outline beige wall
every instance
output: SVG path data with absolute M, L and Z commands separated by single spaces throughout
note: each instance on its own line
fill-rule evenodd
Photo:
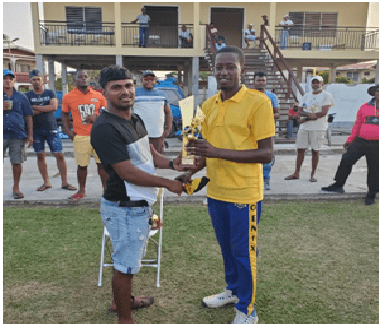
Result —
M 323 2 L 296 3 L 292 2 L 276 2 L 276 17 L 274 23 L 278 25 L 283 16 L 291 11 L 338 12 L 338 25 L 343 26 L 366 26 L 368 2 L 333 2 L 329 3 Z M 210 24 L 210 7 L 233 8 L 243 8 L 245 11 L 245 25 L 250 22 L 254 24 L 256 31 L 262 23 L 262 15 L 269 15 L 270 2 L 231 2 L 226 3 L 222 2 L 200 2 L 200 21 L 204 24 Z M 65 6 L 85 6 L 102 7 L 102 16 L 104 22 L 114 22 L 114 2 L 44 2 L 44 20 L 66 20 L 65 11 Z M 178 6 L 179 18 L 179 23 L 184 23 L 191 24 L 193 20 L 193 2 L 185 2 L 181 3 L 173 2 L 154 2 L 150 3 L 140 2 L 121 2 L 122 20 L 123 23 L 128 23 L 140 14 L 141 5 Z M 379 7 L 378 3 L 370 3 L 370 12 L 369 21 L 372 26 L 378 21 Z M 273 17 L 269 17 L 271 24 Z
M 107 3 L 103 2 L 95 3 L 97 2 L 43 2 L 44 14 L 44 20 L 57 20 L 66 21 L 66 13 L 65 6 L 82 7 L 102 7 L 102 18 L 103 22 L 114 22 L 114 3 L 112 2 Z M 136 5 L 139 6 L 139 4 Z
M 275 25 L 279 25 L 280 21 L 284 18 L 282 17 L 287 14 L 291 11 L 298 11 L 321 12 L 338 12 L 338 20 L 337 22 L 338 26 L 359 26 L 366 27 L 367 6 L 368 2 L 303 2 L 299 3 L 287 2 L 278 2 L 276 5 L 276 14 Z

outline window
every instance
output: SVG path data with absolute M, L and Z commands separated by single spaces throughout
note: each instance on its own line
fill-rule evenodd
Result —
M 66 6 L 66 12 L 67 28 L 73 30 L 92 31 L 96 32 L 102 30 L 102 18 L 101 7 L 72 7 Z
M 354 81 L 358 81 L 358 72 L 356 71 L 348 71 L 347 74 L 347 78 L 348 78 Z
M 336 37 L 336 32 L 338 13 L 336 12 L 289 12 L 290 20 L 293 20 L 294 26 L 289 31 L 291 35 L 305 36 L 328 37 Z
M 364 76 L 370 76 L 370 71 L 364 71 Z
M 336 71 L 336 76 L 340 76 L 341 74 L 341 72 L 340 71 Z

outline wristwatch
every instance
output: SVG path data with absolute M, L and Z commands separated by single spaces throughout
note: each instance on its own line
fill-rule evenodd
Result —
M 169 168 L 173 170 L 174 170 L 174 165 L 173 160 L 170 160 L 169 163 Z

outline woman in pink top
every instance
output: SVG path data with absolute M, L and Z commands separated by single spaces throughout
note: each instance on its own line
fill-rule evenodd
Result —
M 352 129 L 351 134 L 344 145 L 347 151 L 342 157 L 335 176 L 335 183 L 321 189 L 324 191 L 333 192 L 344 192 L 343 186 L 345 185 L 346 181 L 352 170 L 353 165 L 363 156 L 366 156 L 367 165 L 368 169 L 367 174 L 367 182 L 369 190 L 366 196 L 365 205 L 371 205 L 375 203 L 376 192 L 379 192 L 379 85 L 369 87 L 368 93 L 373 96 L 371 101 L 361 106 L 357 113 L 357 118 Z

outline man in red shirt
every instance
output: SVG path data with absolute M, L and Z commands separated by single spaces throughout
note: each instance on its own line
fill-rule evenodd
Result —
M 344 193 L 343 187 L 352 170 L 353 165 L 363 156 L 366 156 L 368 169 L 367 176 L 367 182 L 369 190 L 366 196 L 365 205 L 371 205 L 375 203 L 375 198 L 376 194 L 379 190 L 379 85 L 369 87 L 368 93 L 373 96 L 371 101 L 361 106 L 357 113 L 357 118 L 353 126 L 351 134 L 344 145 L 347 151 L 342 157 L 335 176 L 335 182 L 329 186 L 321 188 L 323 191 Z
M 64 130 L 73 142 L 75 159 L 78 166 L 77 173 L 79 188 L 78 192 L 68 199 L 72 201 L 77 201 L 86 196 L 86 189 L 87 167 L 90 162 L 91 155 L 93 155 L 97 164 L 98 173 L 100 176 L 103 188 L 105 189 L 107 174 L 102 168 L 100 160 L 97 155 L 90 142 L 90 135 L 93 123 L 99 114 L 101 109 L 105 109 L 106 105 L 106 100 L 100 93 L 90 88 L 89 84 L 88 73 L 84 70 L 79 70 L 76 74 L 76 87 L 69 93 L 62 97 L 62 121 Z M 69 112 L 72 112 L 73 130 L 69 127 Z
M 295 102 L 293 106 L 288 112 L 288 138 L 292 138 L 293 136 L 293 128 L 296 127 L 298 128 L 299 127 L 299 123 L 298 121 L 299 117 L 298 112 L 299 106 L 299 102 Z

